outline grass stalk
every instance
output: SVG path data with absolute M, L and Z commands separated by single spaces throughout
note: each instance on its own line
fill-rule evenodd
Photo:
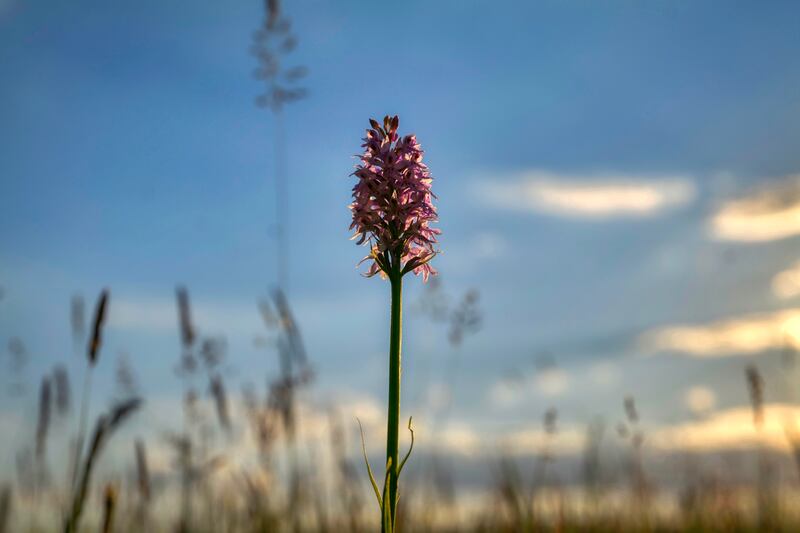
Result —
M 8 529 L 8 523 L 9 525 L 12 506 L 12 492 L 10 486 L 6 485 L 0 491 L 0 533 L 5 533 Z
M 91 480 L 91 475 L 104 446 L 114 431 L 134 412 L 140 407 L 141 401 L 138 397 L 113 406 L 109 413 L 100 417 L 97 421 L 91 442 L 85 460 L 82 465 L 79 484 L 74 492 L 71 506 L 64 525 L 64 533 L 74 533 L 79 530 L 80 519 L 82 515 Z
M 91 391 L 91 380 L 94 367 L 97 362 L 102 342 L 102 331 L 105 320 L 109 296 L 109 289 L 103 289 L 98 299 L 93 322 L 92 334 L 87 347 L 87 365 L 84 377 L 84 386 L 82 394 L 81 408 L 78 433 L 76 442 L 71 483 L 71 488 L 75 490 L 80 462 L 85 438 Z
M 114 527 L 114 520 L 117 501 L 117 491 L 113 484 L 108 484 L 105 489 L 104 494 L 104 509 L 101 533 L 113 533 Z

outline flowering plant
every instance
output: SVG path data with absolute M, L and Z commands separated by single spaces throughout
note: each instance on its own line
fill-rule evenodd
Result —
M 391 282 L 391 317 L 389 363 L 389 384 L 387 430 L 386 471 L 383 491 L 379 490 L 363 448 L 368 471 L 382 514 L 382 532 L 388 533 L 394 530 L 397 504 L 399 475 L 411 452 L 399 462 L 398 447 L 400 400 L 402 322 L 402 278 L 409 272 L 422 276 L 424 281 L 437 273 L 429 263 L 437 253 L 436 244 L 440 230 L 431 226 L 437 219 L 437 212 L 433 202 L 434 196 L 431 190 L 432 178 L 426 165 L 422 162 L 423 152 L 414 134 L 401 137 L 397 133 L 399 122 L 398 117 L 385 116 L 382 125 L 372 119 L 362 146 L 365 150 L 354 173 L 358 180 L 353 189 L 353 201 L 349 206 L 352 213 L 352 222 L 350 228 L 357 243 L 369 246 L 370 252 L 362 261 L 371 261 L 365 276 L 371 277 L 377 274 Z M 411 447 L 413 448 L 413 432 L 410 418 L 407 426 L 411 432 Z

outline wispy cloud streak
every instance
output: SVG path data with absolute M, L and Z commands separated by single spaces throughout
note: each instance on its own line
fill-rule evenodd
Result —
M 652 216 L 690 203 L 696 195 L 694 183 L 686 177 L 666 177 L 652 178 L 640 176 L 610 174 L 593 176 L 563 175 L 540 171 L 530 171 L 505 180 L 485 181 L 477 185 L 476 192 L 481 201 L 493 207 L 502 209 L 533 212 L 560 217 L 588 219 L 637 218 Z

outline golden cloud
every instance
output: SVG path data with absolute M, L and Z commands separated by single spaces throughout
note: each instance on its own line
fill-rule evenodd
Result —
M 772 280 L 772 291 L 775 296 L 782 299 L 788 299 L 800 295 L 800 260 L 788 269 L 776 274 Z
M 700 325 L 686 325 L 670 326 L 649 331 L 643 334 L 639 340 L 640 348 L 650 352 L 675 351 L 698 357 L 711 357 L 731 355 L 748 355 L 771 349 L 780 349 L 789 344 L 800 347 L 800 307 L 768 313 L 751 314 Z
M 788 450 L 791 446 L 790 441 L 800 419 L 800 407 L 792 405 L 775 403 L 764 405 L 764 423 L 760 432 L 755 429 L 752 410 L 748 407 L 738 407 L 719 412 L 700 420 L 664 427 L 653 432 L 648 438 L 649 445 L 657 449 L 677 449 L 701 451 L 708 451 L 752 447 L 763 445 L 782 450 Z
M 716 239 L 746 242 L 758 242 L 782 239 L 800 234 L 800 176 L 792 176 L 778 183 L 763 187 L 748 196 L 727 202 L 713 216 L 710 222 L 712 234 Z

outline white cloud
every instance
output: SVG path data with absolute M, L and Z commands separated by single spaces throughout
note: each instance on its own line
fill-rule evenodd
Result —
M 509 248 L 509 243 L 503 236 L 495 233 L 483 232 L 476 235 L 473 241 L 472 245 L 477 259 L 491 258 L 495 258 L 500 256 L 507 252 Z
M 489 391 L 489 400 L 492 405 L 499 408 L 507 408 L 515 406 L 522 400 L 523 392 L 521 384 L 507 379 L 503 379 L 493 383 Z
M 788 299 L 800 295 L 800 260 L 788 269 L 780 272 L 773 277 L 771 286 L 773 294 L 780 299 Z
M 712 410 L 716 404 L 716 396 L 712 389 L 705 386 L 694 386 L 686 391 L 684 398 L 686 405 L 693 413 L 698 414 L 706 413 Z
M 445 450 L 467 456 L 472 456 L 478 453 L 481 447 L 481 440 L 477 433 L 467 425 L 463 423 L 450 423 L 444 429 L 436 431 L 436 441 L 437 445 L 442 446 Z
M 647 332 L 640 337 L 639 342 L 642 349 L 650 352 L 675 351 L 698 357 L 708 357 L 752 354 L 771 349 L 780 349 L 788 343 L 800 347 L 800 308 L 767 313 L 751 314 L 699 325 L 681 325 L 664 327 Z
M 550 397 L 560 396 L 569 388 L 570 380 L 569 374 L 563 370 L 557 367 L 550 367 L 541 370 L 536 373 L 534 377 L 534 384 L 536 388 L 543 396 Z
M 555 366 L 549 366 L 528 374 L 519 374 L 512 377 L 506 377 L 493 383 L 488 392 L 489 401 L 496 408 L 505 409 L 517 406 L 523 402 L 536 398 L 551 398 L 561 396 L 569 390 L 571 383 L 571 376 L 567 371 Z
M 763 187 L 744 197 L 727 202 L 720 207 L 710 220 L 710 230 L 713 237 L 722 240 L 746 242 L 758 242 L 782 239 L 800 234 L 800 176 L 792 176 L 782 181 Z
M 610 387 L 619 383 L 620 379 L 620 375 L 618 366 L 608 361 L 601 361 L 592 365 L 589 370 L 589 376 L 593 383 L 596 385 L 604 387 Z
M 444 383 L 438 382 L 434 382 L 429 385 L 425 393 L 425 404 L 432 410 L 437 411 L 447 407 L 452 403 L 452 392 L 451 387 Z
M 362 423 L 372 425 L 380 425 L 383 419 L 384 414 L 384 410 L 380 403 L 375 399 L 369 396 L 354 396 L 352 395 L 344 398 L 337 399 L 335 403 L 340 411 L 348 413 L 348 415 L 359 419 Z
M 488 261 L 495 260 L 508 254 L 512 248 L 508 240 L 501 234 L 491 231 L 483 231 L 472 235 L 460 242 L 450 242 L 437 261 L 442 271 L 449 273 L 458 272 L 462 274 L 473 273 Z
M 478 186 L 476 191 L 481 200 L 495 207 L 514 210 L 530 211 L 558 216 L 589 219 L 606 219 L 624 217 L 646 217 L 687 204 L 694 199 L 696 190 L 693 181 L 683 177 L 651 178 L 622 175 L 574 176 L 535 171 L 521 174 L 511 181 L 485 181 Z

